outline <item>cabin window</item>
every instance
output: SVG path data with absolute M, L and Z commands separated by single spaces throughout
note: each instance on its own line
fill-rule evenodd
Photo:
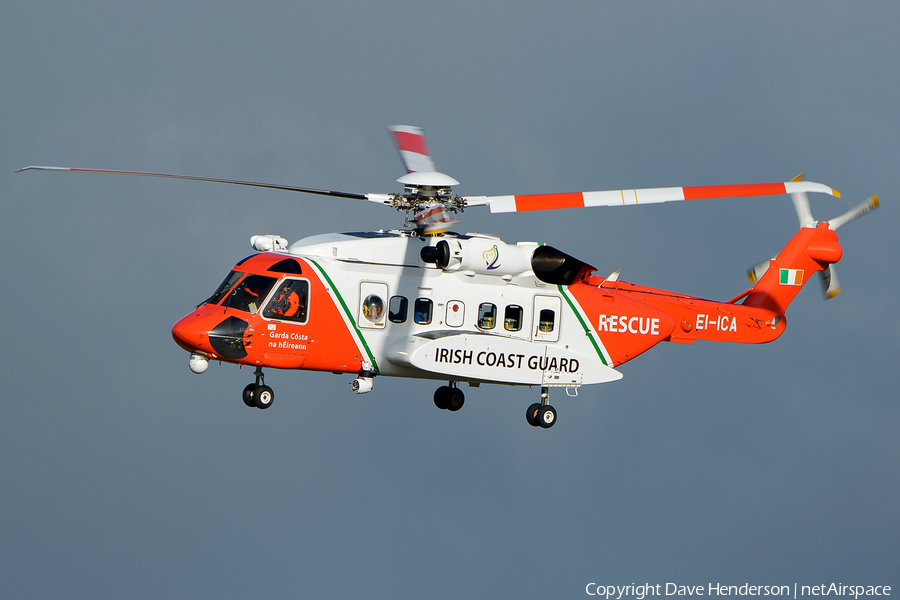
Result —
M 408 299 L 403 296 L 394 296 L 390 299 L 388 317 L 391 323 L 403 323 L 407 321 L 408 303 Z
M 539 315 L 539 320 L 538 331 L 542 333 L 549 333 L 554 330 L 555 322 L 555 312 L 551 309 L 541 309 Z
M 520 306 L 514 305 L 510 305 L 505 308 L 504 323 L 504 328 L 508 331 L 517 331 L 521 330 L 522 326 L 523 308 Z
M 305 280 L 286 279 L 279 287 L 266 307 L 263 312 L 263 317 L 267 318 L 305 323 L 307 322 L 308 312 L 309 283 Z
M 479 306 L 477 326 L 482 329 L 493 329 L 496 324 L 496 317 L 497 309 L 495 305 L 491 303 L 483 303 Z
M 276 278 L 259 275 L 248 275 L 229 293 L 223 303 L 224 307 L 255 314 L 259 310 L 263 301 L 277 281 Z
M 424 325 L 432 323 L 432 313 L 433 303 L 431 299 L 427 298 L 417 298 L 414 305 L 414 319 L 415 323 Z
M 369 294 L 363 302 L 363 314 L 368 321 L 372 323 L 381 323 L 384 316 L 384 303 L 381 297 L 375 294 Z

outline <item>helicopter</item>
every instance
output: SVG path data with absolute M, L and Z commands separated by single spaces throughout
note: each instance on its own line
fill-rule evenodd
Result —
M 445 382 L 432 395 L 437 408 L 455 413 L 465 404 L 462 382 L 475 389 L 484 384 L 540 387 L 540 399 L 525 410 L 528 425 L 547 429 L 557 423 L 557 410 L 548 402 L 551 388 L 576 397 L 581 386 L 617 381 L 624 376 L 617 368 L 664 341 L 691 345 L 698 340 L 756 344 L 774 341 L 786 330 L 785 310 L 805 284 L 819 272 L 826 300 L 841 290 L 834 267 L 844 253 L 835 230 L 880 206 L 875 195 L 835 219 L 819 222 L 811 214 L 808 192 L 841 197 L 838 191 L 799 176 L 787 182 L 499 196 L 457 196 L 452 189 L 459 181 L 436 170 L 422 127 L 399 125 L 388 128 L 408 173 L 396 180 L 405 188 L 398 194 L 363 194 L 266 183 L 137 171 L 39 166 L 18 169 L 148 176 L 270 188 L 378 203 L 406 214 L 402 228 L 313 235 L 292 243 L 277 234 L 252 235 L 249 242 L 256 252 L 236 263 L 215 291 L 171 328 L 175 343 L 189 353 L 189 370 L 202 375 L 212 360 L 254 367 L 254 380 L 243 389 L 242 400 L 250 408 L 269 409 L 276 397 L 262 369 L 306 370 L 355 375 L 350 388 L 355 395 L 372 391 L 376 377 L 420 378 Z M 619 269 L 602 278 L 595 267 L 552 246 L 536 242 L 509 243 L 484 233 L 459 234 L 451 230 L 464 209 L 487 206 L 492 213 L 647 204 L 700 199 L 790 194 L 801 227 L 777 255 L 747 270 L 751 288 L 723 303 L 622 281 Z

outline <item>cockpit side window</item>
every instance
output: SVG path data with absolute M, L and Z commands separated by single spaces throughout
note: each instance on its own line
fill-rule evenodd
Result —
M 285 279 L 273 295 L 263 312 L 263 317 L 273 319 L 292 321 L 303 324 L 307 322 L 308 316 L 309 283 L 305 280 L 293 279 Z
M 218 304 L 220 301 L 243 275 L 244 274 L 236 271 L 231 271 L 216 290 L 212 296 L 211 296 L 201 304 Z
M 223 302 L 223 306 L 237 310 L 248 312 L 254 314 L 259 310 L 261 304 L 277 281 L 276 278 L 258 275 L 248 275 L 231 291 Z

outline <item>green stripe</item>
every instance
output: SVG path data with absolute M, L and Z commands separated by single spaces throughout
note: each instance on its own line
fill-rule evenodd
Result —
M 314 264 L 319 271 L 324 277 L 334 293 L 357 334 L 365 350 L 376 373 L 378 373 L 379 369 L 376 361 L 365 339 L 357 325 L 348 307 L 337 288 L 325 270 L 316 262 L 308 257 L 304 257 L 304 259 Z
M 600 359 L 605 366 L 609 366 L 602 352 L 592 334 L 588 324 L 583 319 L 580 312 L 568 295 L 561 284 L 559 283 L 558 288 L 563 297 L 564 297 L 581 324 L 588 338 L 591 342 Z

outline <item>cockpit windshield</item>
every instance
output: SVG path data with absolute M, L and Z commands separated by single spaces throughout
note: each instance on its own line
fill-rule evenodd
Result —
M 236 271 L 231 271 L 228 275 L 212 295 L 201 304 L 217 304 L 231 289 L 234 285 L 244 274 Z
M 277 278 L 259 275 L 248 275 L 229 293 L 223 303 L 226 308 L 230 308 L 255 314 L 260 308 L 263 301 L 276 283 Z

